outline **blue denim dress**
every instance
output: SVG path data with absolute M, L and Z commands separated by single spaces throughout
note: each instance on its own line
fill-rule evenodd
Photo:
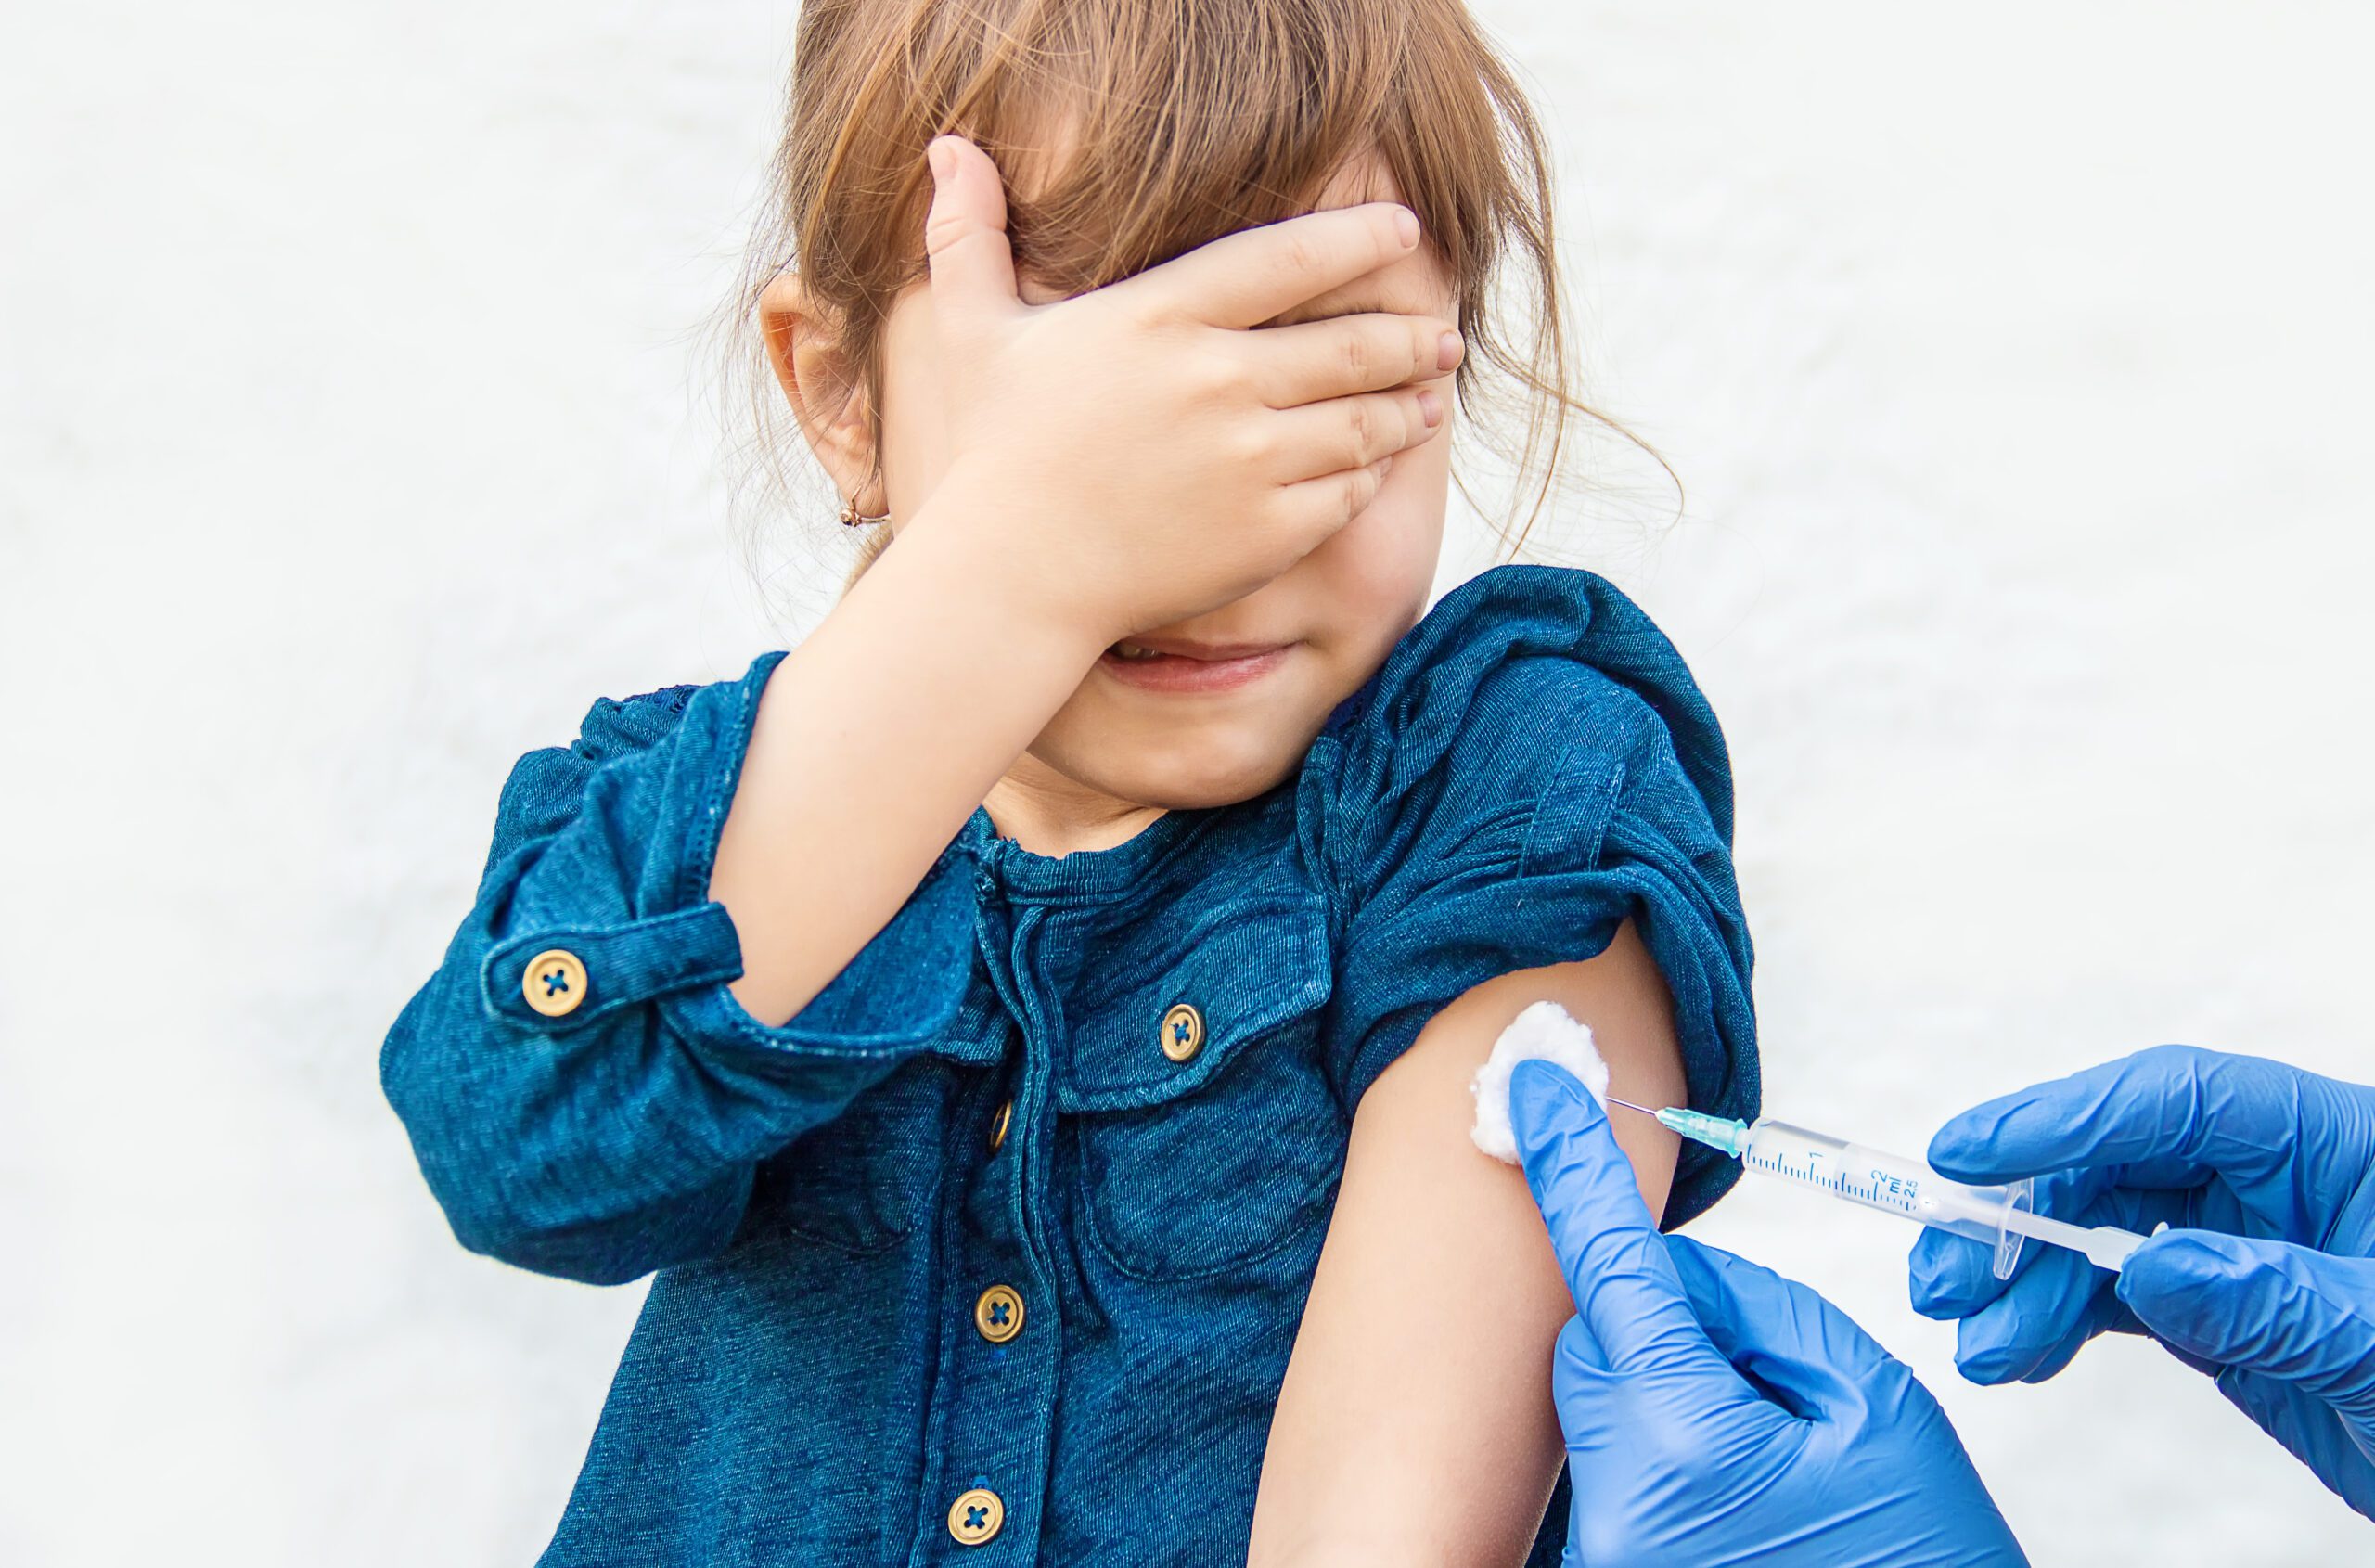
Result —
M 1581 571 L 1508 565 L 1448 593 L 1329 718 L 1297 776 L 1243 803 L 1167 814 L 1118 847 L 1046 858 L 1000 837 L 978 809 L 892 920 L 796 1018 L 765 1027 L 730 996 L 744 956 L 707 879 L 774 650 L 737 679 L 595 702 L 575 742 L 526 753 L 507 777 L 475 906 L 383 1043 L 381 1081 L 457 1238 L 468 1249 L 578 1281 L 622 1283 L 656 1272 L 545 1568 L 814 1568 L 814 1564 L 1242 1563 L 1268 1427 L 1364 1092 L 1444 1003 L 1505 970 L 1596 956 L 1631 916 L 1671 986 L 1691 1105 L 1732 1117 L 1758 1113 L 1749 936 L 1733 877 L 1729 767 L 1718 724 L 1668 639 L 1611 585 Z M 1679 1225 L 1714 1201 L 1737 1170 L 1694 1144 L 1684 1149 L 1665 1222 Z M 1557 1562 L 1567 1517 L 1563 1481 L 1530 1562 Z

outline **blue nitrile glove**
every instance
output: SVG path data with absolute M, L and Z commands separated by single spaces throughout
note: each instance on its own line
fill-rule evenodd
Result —
M 1600 1108 L 1572 1074 L 1548 1061 L 1521 1060 L 1512 1073 L 1510 1110 L 1521 1158 L 1578 1308 L 1557 1342 L 1553 1384 L 1568 1449 L 1573 1508 L 1566 1564 L 1790 1564 L 2006 1565 L 2026 1561 L 1937 1403 L 1906 1369 L 1817 1292 L 1717 1249 L 1658 1233 Z
M 1957 1365 L 1975 1382 L 2039 1382 L 2062 1369 L 2089 1337 L 2105 1330 L 2152 1333 L 2183 1361 L 2215 1377 L 2220 1391 L 2361 1513 L 2375 1517 L 2375 1091 L 2266 1060 L 2164 1046 L 1983 1103 L 1950 1120 L 1931 1141 L 1928 1163 L 1951 1178 L 1989 1184 L 2037 1174 L 2036 1209 L 2082 1225 L 2109 1224 L 2149 1234 L 2163 1222 L 2176 1228 L 2138 1247 L 2119 1275 L 2095 1269 L 2077 1253 L 2030 1243 L 2009 1282 L 1994 1279 L 1986 1248 L 1943 1232 L 1925 1229 L 1910 1255 L 1911 1301 L 1927 1317 L 1958 1318 Z

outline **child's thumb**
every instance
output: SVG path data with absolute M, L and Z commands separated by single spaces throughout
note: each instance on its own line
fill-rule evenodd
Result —
M 924 232 L 935 312 L 944 315 L 953 306 L 971 311 L 1018 303 L 1018 290 L 1006 225 L 1007 212 L 1001 180 L 995 163 L 975 145 L 960 135 L 937 136 L 927 148 L 935 188 Z

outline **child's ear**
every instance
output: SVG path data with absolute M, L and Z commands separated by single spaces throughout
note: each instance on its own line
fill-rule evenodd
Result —
M 828 315 L 811 297 L 797 274 L 787 270 L 769 282 L 762 292 L 757 314 L 770 365 L 814 452 L 847 497 L 867 482 L 875 460 L 874 439 L 867 405 L 849 363 L 831 330 Z M 879 503 L 864 509 L 880 510 Z

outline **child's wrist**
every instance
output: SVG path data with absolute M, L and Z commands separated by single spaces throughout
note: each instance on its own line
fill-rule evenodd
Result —
M 899 546 L 919 546 L 911 555 L 929 553 L 944 563 L 969 612 L 983 614 L 986 623 L 1012 629 L 1027 625 L 1059 641 L 1074 653 L 1084 673 L 1105 649 L 1131 629 L 1100 596 L 1083 591 L 1074 575 L 1060 570 L 1028 509 L 1000 499 L 951 473 L 899 531 Z

